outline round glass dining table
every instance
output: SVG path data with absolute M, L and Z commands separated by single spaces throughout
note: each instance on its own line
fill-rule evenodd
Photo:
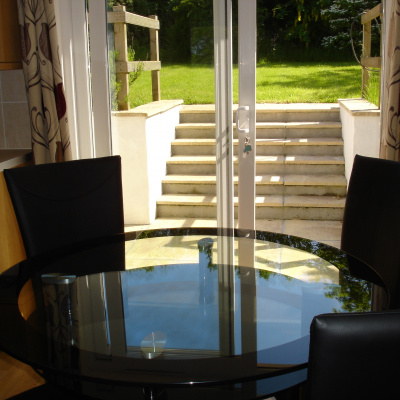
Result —
M 371 311 L 371 283 L 382 284 L 379 276 L 365 264 L 337 249 L 321 243 L 297 237 L 261 231 L 247 232 L 220 230 L 213 228 L 182 228 L 134 232 L 67 246 L 21 262 L 0 275 L 0 347 L 9 354 L 38 370 L 46 379 L 74 392 L 100 399 L 234 399 L 246 400 L 267 397 L 306 381 L 309 344 L 309 327 L 314 316 L 323 313 Z

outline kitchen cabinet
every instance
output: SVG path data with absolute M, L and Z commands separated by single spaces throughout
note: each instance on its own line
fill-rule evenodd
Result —
M 18 21 L 18 17 L 17 2 L 14 0 L 0 0 L 0 70 L 22 69 L 20 34 L 20 29 Z

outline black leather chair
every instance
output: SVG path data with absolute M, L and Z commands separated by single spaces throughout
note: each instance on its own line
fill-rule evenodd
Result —
M 387 294 L 378 287 L 374 286 L 373 293 L 374 310 L 400 308 L 400 162 L 386 160 L 356 155 L 351 176 L 349 183 L 342 228 L 341 249 L 357 257 L 372 267 L 381 277 L 388 290 Z
M 26 252 L 28 257 L 37 256 L 44 252 L 91 239 L 96 239 L 124 232 L 124 225 L 121 168 L 121 158 L 117 156 L 32 166 L 4 170 L 4 175 L 20 229 Z M 84 273 L 103 271 L 105 267 L 118 270 L 124 268 L 124 241 L 119 241 L 103 246 L 95 254 L 88 252 L 87 259 L 82 256 L 81 265 L 73 266 Z M 41 386 L 27 391 L 11 398 L 17 400 L 35 400 L 48 398 L 61 399 L 90 399 L 88 397 L 69 392 L 48 382 Z
M 101 237 L 124 232 L 123 206 L 121 172 L 121 159 L 118 155 L 108 157 L 22 167 L 13 169 L 3 170 L 8 189 L 14 208 L 27 255 L 29 257 L 63 246 L 88 239 Z
M 322 400 L 394 399 L 399 397 L 400 389 L 399 385 L 400 367 L 400 311 L 393 311 L 374 313 L 324 314 L 314 317 L 310 330 L 310 346 L 307 391 L 307 400 Z

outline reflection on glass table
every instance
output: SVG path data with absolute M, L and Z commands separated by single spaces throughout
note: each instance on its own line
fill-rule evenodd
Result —
M 238 232 L 222 237 L 216 229 L 195 228 L 148 231 L 130 235 L 103 239 L 70 247 L 20 263 L 1 276 L 0 309 L 2 317 L 14 322 L 0 332 L 0 345 L 13 356 L 43 371 L 45 378 L 72 390 L 98 398 L 111 399 L 134 397 L 173 399 L 185 398 L 246 399 L 270 395 L 305 381 L 308 356 L 309 326 L 315 315 L 327 312 L 369 311 L 371 282 L 381 284 L 379 276 L 355 259 L 332 247 L 304 239 L 265 232 L 255 232 L 244 237 Z M 235 250 L 234 266 L 218 264 L 219 253 L 228 240 Z

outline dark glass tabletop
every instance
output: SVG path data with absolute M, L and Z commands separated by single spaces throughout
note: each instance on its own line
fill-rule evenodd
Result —
M 296 237 L 259 231 L 242 235 L 236 230 L 232 236 L 210 228 L 189 228 L 145 231 L 95 240 L 64 248 L 20 263 L 0 276 L 0 313 L 3 327 L 0 331 L 0 346 L 11 355 L 42 371 L 45 377 L 75 391 L 98 398 L 113 399 L 140 396 L 167 398 L 196 397 L 248 399 L 271 394 L 305 380 L 308 355 L 309 327 L 314 315 L 329 312 L 370 311 L 371 283 L 381 284 L 379 276 L 361 262 L 330 246 Z M 231 250 L 232 258 L 230 264 L 224 264 L 226 247 Z

